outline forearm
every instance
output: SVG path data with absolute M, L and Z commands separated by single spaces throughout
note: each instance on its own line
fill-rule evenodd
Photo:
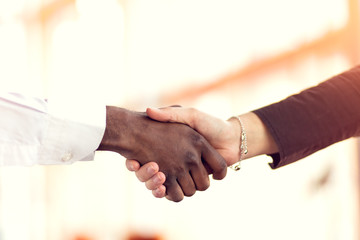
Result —
M 306 90 L 298 94 L 292 96 L 282 101 L 254 111 L 265 125 L 273 137 L 279 149 L 279 154 L 273 155 L 274 161 L 272 167 L 277 168 L 301 159 L 311 154 L 332 144 L 360 134 L 360 108 L 358 107 L 360 102 L 360 68 L 357 67 L 332 78 L 315 87 Z

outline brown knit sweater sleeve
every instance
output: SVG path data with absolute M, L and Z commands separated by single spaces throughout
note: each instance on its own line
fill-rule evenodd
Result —
M 305 90 L 298 94 L 289 97 L 281 101 L 259 109 L 254 111 L 266 125 L 273 137 L 279 149 L 279 153 L 272 155 L 274 162 L 270 164 L 272 168 L 277 168 L 294 162 L 330 145 L 348 138 L 360 135 L 360 65 L 350 70 L 334 77 L 322 83 L 315 87 Z

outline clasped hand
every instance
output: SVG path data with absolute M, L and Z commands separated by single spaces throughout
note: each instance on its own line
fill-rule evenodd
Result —
M 240 154 L 239 145 L 240 147 L 240 130 L 237 122 L 231 120 L 225 121 L 191 108 L 167 107 L 169 108 L 155 109 L 147 109 L 147 115 L 154 120 L 164 123 L 182 123 L 187 125 L 194 129 L 203 136 L 202 141 L 207 141 L 214 147 L 217 152 L 211 151 L 216 159 L 220 159 L 217 154 L 220 154 L 224 159 L 227 166 L 231 165 L 239 160 Z M 191 196 L 194 192 L 194 187 L 187 184 L 180 184 L 181 187 L 188 186 L 187 188 L 182 188 L 183 195 L 181 197 L 181 190 L 177 187 L 176 194 L 177 198 L 175 200 L 174 197 L 175 193 L 173 189 L 174 177 L 169 174 L 163 174 L 163 169 L 161 166 L 161 162 L 155 160 L 140 167 L 141 161 L 140 163 L 133 158 L 129 158 L 126 162 L 127 168 L 131 171 L 135 171 L 136 175 L 140 181 L 145 182 L 148 189 L 151 190 L 154 196 L 160 198 L 165 196 L 171 201 L 181 200 L 183 196 Z M 194 180 L 198 177 L 191 172 L 191 175 Z M 203 162 L 208 170 L 206 157 Z M 204 190 L 205 188 L 202 189 L 196 188 L 198 190 Z M 220 179 L 219 177 L 215 177 L 213 178 Z M 206 142 L 207 149 L 209 147 Z
M 98 150 L 107 150 L 117 152 L 128 159 L 137 160 L 127 162 L 128 169 L 137 170 L 139 179 L 144 181 L 149 180 L 149 175 L 160 174 L 160 184 L 148 182 L 147 187 L 151 189 L 159 188 L 161 184 L 165 185 L 160 189 L 164 196 L 166 188 L 167 199 L 177 202 L 182 200 L 184 196 L 192 196 L 198 190 L 206 190 L 210 185 L 209 174 L 213 174 L 213 179 L 221 179 L 225 177 L 227 169 L 227 165 L 224 159 L 209 143 L 205 138 L 196 131 L 188 126 L 178 123 L 162 122 L 151 120 L 145 113 L 133 112 L 125 109 L 114 107 L 107 107 L 107 123 L 103 139 Z M 143 169 L 151 169 L 148 171 L 138 170 L 141 165 Z M 158 170 L 163 173 L 157 173 Z

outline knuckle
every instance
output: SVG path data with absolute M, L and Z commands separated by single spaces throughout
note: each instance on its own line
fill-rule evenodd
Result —
M 153 196 L 157 198 L 161 198 L 161 195 L 158 193 L 160 192 L 158 192 L 154 190 L 153 189 L 152 195 L 153 193 Z
M 145 176 L 140 175 L 142 174 L 136 173 L 136 175 L 139 181 L 141 182 L 145 182 L 147 180 L 143 177 Z
M 202 162 L 201 158 L 197 153 L 191 152 L 187 152 L 186 155 L 185 163 L 186 167 L 187 170 L 198 169 L 199 169 L 202 164 Z
M 158 172 L 157 174 L 157 178 L 158 177 L 160 182 L 163 183 L 166 181 L 166 177 L 164 173 L 162 172 Z
M 189 197 L 193 196 L 196 192 L 195 188 L 194 190 L 190 190 L 192 191 L 186 193 L 185 196 Z
M 214 169 L 213 170 L 213 175 L 217 177 L 214 179 L 219 179 L 219 180 L 224 178 L 226 175 L 227 171 L 227 167 L 228 167 L 225 161 L 221 161 L 217 164 L 219 165 Z
M 172 169 L 168 171 L 168 173 L 166 177 L 166 182 L 169 179 L 171 179 L 171 183 L 172 182 L 176 181 L 176 179 L 186 177 L 187 167 L 185 163 L 177 166 L 173 166 L 173 168 Z M 187 160 L 187 158 L 185 162 L 189 161 Z
M 171 200 L 174 202 L 178 202 L 182 201 L 184 197 L 182 196 L 178 196 L 174 197 L 171 197 Z
M 196 114 L 197 110 L 197 109 L 193 107 L 189 107 L 188 109 L 190 117 L 191 116 L 192 117 Z
M 154 197 L 158 198 L 162 198 L 164 196 L 164 192 L 159 188 L 158 189 L 152 190 L 152 193 Z
M 213 178 L 217 180 L 221 180 L 221 179 L 225 178 L 225 177 L 227 173 L 227 168 L 226 168 L 222 171 L 218 171 L 220 172 L 213 173 Z
M 221 161 L 220 164 L 220 168 L 219 169 L 220 171 L 225 173 L 226 174 L 227 169 L 227 165 L 225 161 Z
M 202 146 L 203 144 L 203 137 L 201 135 L 194 131 L 193 130 L 190 136 L 192 143 L 196 146 Z
M 148 181 L 144 183 L 146 184 L 145 185 L 148 190 L 155 190 L 156 187 L 154 186 L 153 182 L 149 181 Z
M 203 191 L 207 190 L 210 186 L 210 183 L 207 179 L 207 181 L 198 186 L 197 188 L 199 191 Z
M 199 186 L 198 189 L 199 191 L 203 191 L 207 190 L 210 186 L 210 183 L 206 183 L 204 184 Z
M 197 117 L 198 110 L 195 108 L 192 107 L 187 110 L 189 110 L 190 120 L 189 122 L 190 126 L 195 127 L 196 127 L 196 122 L 198 115 Z
M 170 120 L 175 121 L 173 122 L 178 122 L 178 117 L 174 112 L 170 112 Z
M 187 163 L 196 164 L 199 162 L 199 158 L 198 157 L 196 153 L 195 155 L 195 153 L 191 151 L 187 151 L 185 154 L 186 160 Z

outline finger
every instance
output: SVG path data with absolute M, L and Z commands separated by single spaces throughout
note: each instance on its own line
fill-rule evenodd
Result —
M 164 184 L 167 190 L 166 191 L 167 196 L 165 197 L 168 199 L 175 202 L 181 202 L 179 201 L 183 200 L 184 196 L 183 192 L 181 188 L 175 178 L 170 179 L 172 180 L 167 179 L 167 180 Z
M 194 195 L 196 191 L 196 187 L 194 182 L 190 174 L 189 174 L 179 178 L 178 177 L 178 182 L 185 196 L 192 196 Z M 206 173 L 205 176 L 208 176 Z
M 208 174 L 209 175 L 213 174 L 212 170 L 209 165 L 208 165 L 206 161 L 203 160 L 202 163 Z
M 157 172 L 156 174 L 152 176 L 149 180 L 147 180 L 145 184 L 148 189 L 151 190 L 155 190 L 160 187 L 164 183 L 166 179 L 165 174 L 161 172 Z
M 174 122 L 186 124 L 192 127 L 191 123 L 193 122 L 191 109 L 186 108 L 174 107 L 167 107 L 159 109 L 155 108 L 148 108 L 146 111 L 147 115 L 154 120 L 160 121 L 163 122 Z
M 140 169 L 140 165 L 138 161 L 134 160 L 126 159 L 126 166 L 129 171 L 138 171 Z
M 204 141 L 204 147 L 202 152 L 202 156 L 203 160 L 207 163 L 210 168 L 212 173 L 213 173 L 213 178 L 219 180 L 223 179 L 226 175 L 227 171 L 227 166 L 226 162 L 222 156 L 206 141 Z
M 159 169 L 158 165 L 154 162 L 150 162 L 146 164 L 142 166 L 141 166 L 139 170 L 135 172 L 135 173 L 137 177 L 141 182 L 145 182 L 152 178 L 159 170 Z
M 199 165 L 201 166 L 193 169 L 191 169 L 191 173 L 192 179 L 193 179 L 197 190 L 201 191 L 205 191 L 210 185 L 210 181 L 208 175 L 208 173 L 205 167 L 201 165 Z
M 147 115 L 154 120 L 155 120 L 163 122 L 172 122 L 175 120 L 172 118 L 171 111 L 172 110 L 168 111 L 166 110 L 170 108 L 164 108 L 160 109 L 156 108 L 147 108 L 146 111 Z
M 166 187 L 163 185 L 160 186 L 160 187 L 154 190 L 152 190 L 152 192 L 153 196 L 157 198 L 161 198 L 165 197 L 166 193 Z

